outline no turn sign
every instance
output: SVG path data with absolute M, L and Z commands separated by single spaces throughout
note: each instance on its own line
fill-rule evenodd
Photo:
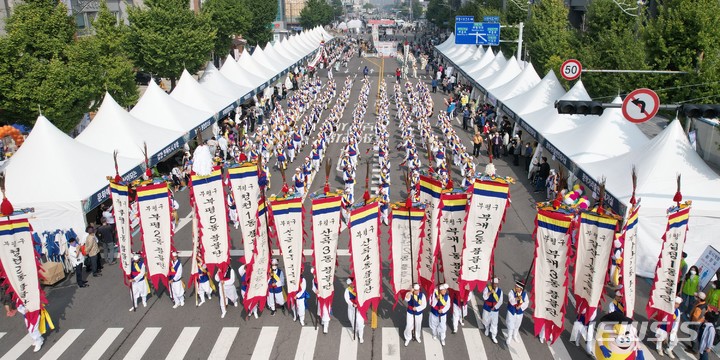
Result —
M 633 90 L 623 101 L 622 106 L 622 115 L 629 121 L 635 123 L 642 123 L 649 120 L 655 116 L 659 110 L 660 104 L 658 95 L 653 90 L 645 88 Z
M 581 64 L 578 60 L 574 59 L 569 59 L 564 62 L 561 66 L 560 71 L 563 78 L 569 81 L 575 80 L 580 76 L 582 72 L 582 68 Z

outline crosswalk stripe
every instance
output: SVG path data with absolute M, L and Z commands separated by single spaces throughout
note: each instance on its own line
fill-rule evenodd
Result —
M 209 360 L 222 359 L 226 359 L 230 351 L 232 345 L 239 330 L 239 327 L 223 327 L 208 358 Z
M 425 359 L 434 359 L 443 360 L 444 358 L 442 346 L 438 340 L 433 340 L 432 335 L 428 329 L 422 329 L 422 338 L 424 346 L 425 354 Z
M 353 340 L 353 329 L 349 327 L 344 327 L 341 332 L 340 351 L 338 359 L 340 360 L 353 359 L 357 359 L 358 340 Z
M 52 348 L 47 351 L 41 359 L 41 360 L 45 360 L 58 359 L 67 349 L 80 335 L 84 330 L 82 329 L 69 329 L 53 346 Z
M 655 360 L 655 358 L 654 356 L 642 342 L 640 342 L 638 347 L 643 351 L 644 358 L 647 360 Z
M 200 327 L 185 327 L 180 334 L 166 358 L 166 360 L 183 359 L 188 351 L 194 339 L 199 331 Z
M 150 346 L 155 338 L 158 334 L 162 328 L 156 327 L 147 327 L 141 334 L 138 339 L 133 345 L 124 358 L 124 360 L 140 360 L 144 354 Z
M 519 341 L 510 340 L 508 347 L 513 360 L 529 360 L 530 358 L 524 343 L 520 337 Z M 506 329 L 502 331 L 506 340 L 508 337 L 508 333 Z
M 5 332 L 0 332 L 0 339 L 1 339 L 7 334 Z
M 548 346 L 552 356 L 554 359 L 563 360 L 570 360 L 571 358 L 567 349 L 561 339 L 559 339 L 552 344 Z
M 0 360 L 13 360 L 19 358 L 33 343 L 32 337 L 31 339 L 29 335 L 26 335 L 1 358 Z
M 315 328 L 311 327 L 303 327 L 301 332 L 297 349 L 295 356 L 295 360 L 309 360 L 313 359 L 317 340 L 317 336 L 318 332 Z
M 271 355 L 276 336 L 278 331 L 278 327 L 262 327 L 261 331 L 258 337 L 258 340 L 255 346 L 251 360 L 258 360 L 269 359 Z
M 674 354 L 681 360 L 694 360 L 695 358 L 691 355 L 684 349 L 682 345 L 680 346 L 675 346 L 673 350 Z
M 481 354 L 486 354 L 483 341 L 481 335 L 480 330 L 476 328 L 466 327 L 462 327 L 461 331 L 463 335 L 468 352 L 469 358 L 472 358 Z
M 89 360 L 98 359 L 106 352 L 109 347 L 121 332 L 122 332 L 123 328 L 108 328 L 101 336 L 93 345 L 83 357 L 82 360 Z
M 387 327 L 382 329 L 382 360 L 400 360 L 400 344 L 399 329 L 392 327 Z

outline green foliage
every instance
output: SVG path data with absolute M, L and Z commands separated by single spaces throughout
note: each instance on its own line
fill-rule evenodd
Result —
M 369 3 L 365 3 L 362 8 L 368 10 L 368 9 L 372 9 L 376 7 L 373 4 L 368 2 Z
M 222 57 L 228 53 L 232 44 L 233 36 L 238 35 L 246 34 L 250 26 L 251 13 L 242 2 L 235 0 L 206 0 L 203 5 L 202 10 L 210 19 L 211 26 L 216 29 L 216 33 L 214 41 L 214 49 L 215 53 Z
M 446 29 L 450 28 L 454 26 L 454 15 L 448 5 L 442 0 L 429 0 L 427 8 L 426 19 L 430 22 L 436 26 L 441 29 Z
M 331 5 L 333 9 L 333 13 L 334 17 L 340 17 L 344 15 L 344 7 L 342 1 L 343 0 L 331 0 Z
M 300 24 L 304 29 L 309 29 L 319 25 L 326 25 L 331 23 L 333 19 L 333 8 L 324 0 L 308 0 L 300 13 Z
M 186 0 L 146 0 L 144 8 L 134 7 L 129 9 L 129 16 L 130 26 L 128 36 L 128 42 L 131 56 L 136 66 L 161 77 L 170 78 L 172 86 L 185 68 L 191 73 L 198 71 L 206 62 L 213 47 L 216 31 L 211 27 L 209 17 L 205 14 L 196 15 L 188 6 Z
M 272 40 L 272 31 L 271 24 L 275 19 L 277 15 L 278 9 L 277 1 L 271 0 L 242 0 L 246 7 L 250 12 L 250 22 L 248 32 L 244 36 L 250 46 L 259 45 L 263 46 L 268 42 Z
M 419 0 L 412 0 L 411 6 L 413 18 L 418 19 L 422 17 L 423 13 L 423 8 Z
M 543 0 L 537 5 L 533 5 L 531 18 L 527 24 L 525 31 L 525 38 L 530 58 L 536 70 L 542 75 L 549 71 L 550 59 L 553 55 L 566 59 L 572 57 L 573 53 L 571 46 L 571 40 L 574 36 L 573 31 L 569 29 L 568 16 L 568 10 L 562 0 Z

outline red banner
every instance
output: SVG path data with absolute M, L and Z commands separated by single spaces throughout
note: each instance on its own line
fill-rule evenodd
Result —
M 380 226 L 379 207 L 377 201 L 351 211 L 349 228 L 350 234 L 350 241 L 351 267 L 354 280 L 354 287 L 357 293 L 358 310 L 365 320 L 369 305 L 377 309 L 381 296 L 382 279 L 380 249 Z

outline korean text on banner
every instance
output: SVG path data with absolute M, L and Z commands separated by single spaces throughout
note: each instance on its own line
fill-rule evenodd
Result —
M 420 242 L 424 236 L 426 220 L 424 209 L 400 207 L 392 209 L 390 220 L 390 250 L 391 282 L 396 303 L 412 286 L 413 282 L 418 280 L 418 274 L 419 258 L 421 249 Z
M 126 279 L 131 273 L 132 241 L 132 236 L 130 224 L 130 211 L 128 193 L 128 186 L 112 183 L 110 183 L 111 195 L 117 235 L 117 241 L 120 257 L 120 265 Z
M 212 274 L 214 266 L 218 266 L 220 271 L 224 273 L 230 261 L 230 244 L 225 190 L 223 186 L 221 169 L 216 169 L 207 176 L 192 175 L 190 193 L 196 217 L 198 221 L 198 234 L 202 247 L 203 259 L 208 269 Z
M 170 269 L 170 254 L 172 246 L 171 211 L 171 206 L 168 185 L 164 182 L 145 186 L 137 188 L 137 203 L 140 220 L 141 235 L 148 276 L 156 289 L 160 280 L 167 288 L 167 275 Z
M 358 308 L 361 315 L 366 318 L 367 310 L 370 305 L 376 310 L 381 297 L 381 264 L 379 243 L 380 229 L 379 207 L 377 202 L 374 202 L 351 211 L 349 228 L 350 236 L 351 267 L 357 293 Z
M 436 261 L 439 249 L 438 243 L 439 225 L 438 227 L 440 198 L 442 187 L 440 182 L 428 176 L 420 175 L 420 202 L 425 205 L 426 221 L 425 235 L 421 240 L 421 253 L 419 269 L 420 284 L 429 295 L 434 290 Z
M 461 267 L 461 257 L 463 233 L 463 229 L 465 221 L 468 197 L 466 193 L 453 194 L 451 193 L 445 193 L 441 195 L 439 218 L 439 243 L 444 282 L 449 285 L 451 291 L 455 292 L 459 291 L 458 280 Z
M 341 196 L 333 196 L 331 197 L 312 199 L 312 216 L 313 252 L 314 256 L 313 260 L 318 291 L 317 295 L 320 309 L 329 309 L 332 304 L 334 289 L 333 281 L 336 268 L 338 239 L 339 239 L 340 226 Z
M 13 293 L 13 299 L 24 305 L 27 310 L 26 318 L 30 324 L 35 324 L 45 298 L 40 287 L 38 272 L 38 256 L 34 249 L 30 225 L 27 219 L 0 220 L 0 273 L 4 274 Z
M 574 281 L 574 292 L 577 311 L 581 314 L 586 312 L 591 315 L 599 304 L 606 281 L 608 267 L 612 250 L 617 223 L 616 219 L 584 211 L 580 216 L 580 222 L 578 234 Z M 589 323 L 591 317 L 587 315 L 585 320 Z
M 635 206 L 631 211 L 621 236 L 621 241 L 623 245 L 623 258 L 621 264 L 622 283 L 624 292 L 625 312 L 626 316 L 632 318 L 634 313 L 636 293 L 636 275 L 637 253 L 637 239 L 639 206 Z
M 243 241 L 244 256 L 246 264 L 252 261 L 257 224 L 256 216 L 258 204 L 260 200 L 260 189 L 258 184 L 257 165 L 251 165 L 232 168 L 228 169 L 229 178 L 233 195 L 236 205 L 240 223 L 240 228 Z
M 268 287 L 270 263 L 270 247 L 268 229 L 268 221 L 267 210 L 264 202 L 260 199 L 257 209 L 257 225 L 256 229 L 257 237 L 255 243 L 254 254 L 251 262 L 245 265 L 248 273 L 247 280 L 248 278 L 247 292 L 243 300 L 243 306 L 247 309 L 253 309 L 257 304 L 261 310 L 264 308 L 266 296 L 268 292 Z
M 303 217 L 302 198 L 297 198 L 286 200 L 278 200 L 270 202 L 270 212 L 277 237 L 278 245 L 281 251 L 285 270 L 289 301 L 292 305 L 296 294 L 300 286 L 300 278 L 302 274 L 303 227 Z

